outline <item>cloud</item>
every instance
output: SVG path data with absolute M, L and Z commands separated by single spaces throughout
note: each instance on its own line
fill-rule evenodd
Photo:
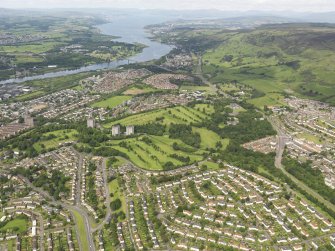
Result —
M 100 7 L 119 8 L 130 8 L 153 9 L 209 9 L 232 10 L 239 10 L 243 11 L 250 10 L 280 10 L 309 11 L 319 12 L 320 11 L 335 11 L 335 0 L 0 0 L 0 7 L 19 8 L 96 8 Z

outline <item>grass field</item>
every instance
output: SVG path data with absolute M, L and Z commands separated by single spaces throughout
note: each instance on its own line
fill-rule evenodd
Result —
M 125 198 L 121 191 L 119 186 L 117 178 L 112 181 L 108 183 L 110 193 L 113 193 L 113 196 L 111 198 L 112 201 L 118 199 L 120 199 L 122 203 L 122 207 L 116 211 L 115 211 L 116 213 L 120 211 L 123 211 L 125 215 L 126 214 L 127 206 Z
M 87 236 L 86 234 L 85 223 L 83 218 L 77 211 L 73 210 L 72 212 L 75 219 L 76 225 L 78 230 L 79 236 L 81 242 L 82 248 L 82 250 L 89 250 L 89 245 L 88 241 L 86 237 Z
M 0 50 L 6 53 L 27 53 L 25 52 L 38 54 L 43 53 L 49 51 L 53 49 L 57 46 L 59 46 L 63 44 L 64 43 L 54 42 L 42 42 L 44 43 L 34 44 L 30 44 L 14 46 L 2 46 Z
M 222 148 L 224 149 L 228 146 L 229 142 L 229 139 L 225 139 L 221 140 L 220 136 L 214 132 L 209 130 L 205 128 L 199 128 L 193 127 L 193 132 L 196 132 L 200 134 L 201 140 L 201 147 L 205 149 L 208 148 L 215 148 L 217 142 L 221 142 L 222 144 Z
M 112 108 L 113 108 L 131 99 L 131 96 L 114 96 L 109 98 L 108 98 L 97 102 L 91 105 L 93 107 Z
M 77 139 L 76 137 L 77 131 L 75 130 L 70 129 L 68 130 L 60 130 L 46 133 L 41 136 L 43 137 L 47 137 L 51 135 L 55 135 L 56 137 L 49 140 L 43 140 L 38 142 L 33 145 L 35 149 L 35 150 L 39 152 L 43 150 L 43 149 L 48 150 L 52 148 L 56 148 L 60 145 L 59 144 L 70 141 L 73 141 Z
M 20 95 L 14 98 L 18 101 L 24 101 L 29 100 L 40 97 L 41 96 L 44 94 L 45 94 L 45 92 L 41 90 L 37 90 L 39 91 L 34 91 L 30 93 Z
M 208 167 L 208 169 L 214 170 L 218 170 L 219 168 L 219 166 L 216 162 L 204 161 L 202 164 Z
M 9 231 L 20 234 L 27 232 L 28 228 L 28 220 L 24 218 L 17 218 L 12 220 L 8 222 L 7 223 L 7 224 L 0 228 L 0 231 Z M 13 230 L 18 229 L 15 231 Z
M 284 97 L 282 94 L 274 93 L 267 93 L 267 95 L 262 97 L 248 100 L 248 102 L 256 106 L 257 108 L 262 109 L 266 106 L 270 107 L 273 106 L 282 106 L 286 105 L 286 102 L 284 101 Z
M 297 137 L 310 141 L 316 144 L 322 144 L 323 142 L 322 138 L 321 140 L 320 137 L 315 136 L 309 133 L 304 133 L 306 132 L 298 134 L 297 133 Z

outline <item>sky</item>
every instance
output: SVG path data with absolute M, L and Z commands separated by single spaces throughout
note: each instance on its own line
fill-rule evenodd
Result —
M 27 8 L 98 8 L 102 7 L 115 8 L 129 8 L 152 9 L 203 9 L 213 9 L 230 11 L 233 10 L 244 11 L 253 10 L 276 11 L 284 11 L 286 10 L 304 12 L 320 12 L 335 11 L 335 0 L 0 0 L 0 8 L 18 8 L 22 9 Z

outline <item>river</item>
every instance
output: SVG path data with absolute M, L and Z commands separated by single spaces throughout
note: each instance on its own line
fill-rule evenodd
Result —
M 98 27 L 103 34 L 116 36 L 120 38 L 114 39 L 114 41 L 129 43 L 140 43 L 148 46 L 140 53 L 127 59 L 121 60 L 117 60 L 106 63 L 95 64 L 71 70 L 65 70 L 53 72 L 21 78 L 14 78 L 0 81 L 0 85 L 12 83 L 21 83 L 27 81 L 50 78 L 58 77 L 76 74 L 84 72 L 108 69 L 113 69 L 128 63 L 128 59 L 131 62 L 144 62 L 159 58 L 169 53 L 173 47 L 149 39 L 150 34 L 147 33 L 144 28 L 147 25 L 162 21 L 163 20 L 154 19 L 150 16 L 143 16 L 140 18 L 128 15 L 125 15 L 114 18 L 112 22 L 96 26 Z

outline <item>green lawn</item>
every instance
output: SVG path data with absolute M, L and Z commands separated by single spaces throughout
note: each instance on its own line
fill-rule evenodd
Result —
M 0 228 L 0 231 L 8 231 L 20 234 L 23 233 L 27 232 L 28 228 L 28 219 L 19 217 L 7 222 L 7 224 Z M 15 232 L 14 229 L 17 228 L 17 229 Z
M 89 245 L 88 241 L 86 237 L 86 231 L 84 219 L 77 211 L 73 210 L 72 212 L 75 219 L 76 225 L 78 229 L 79 237 L 81 241 L 82 246 L 82 250 L 89 250 Z
M 35 149 L 35 150 L 39 152 L 43 150 L 43 149 L 48 150 L 52 148 L 57 148 L 59 145 L 60 144 L 65 142 L 74 141 L 78 138 L 76 137 L 77 131 L 73 129 L 70 129 L 66 130 L 59 130 L 46 133 L 43 134 L 42 137 L 47 137 L 51 135 L 57 136 L 56 137 L 48 140 L 42 140 L 37 142 L 33 145 Z
M 219 165 L 215 162 L 206 161 L 201 164 L 208 166 L 207 167 L 212 170 L 217 170 L 219 169 Z
M 229 143 L 229 139 L 224 139 L 222 140 L 219 135 L 214 132 L 209 130 L 205 128 L 199 128 L 193 127 L 193 132 L 196 132 L 200 134 L 201 140 L 201 146 L 203 149 L 210 148 L 215 148 L 217 142 L 221 142 L 222 145 L 224 150 L 228 145 Z
M 127 206 L 125 198 L 121 191 L 119 186 L 117 178 L 112 181 L 108 183 L 110 193 L 113 193 L 113 196 L 111 198 L 112 201 L 118 199 L 120 199 L 122 203 L 122 207 L 115 212 L 123 211 L 125 215 L 126 214 Z
M 121 104 L 126 101 L 127 101 L 131 99 L 131 96 L 114 96 L 97 102 L 91 105 L 93 107 L 111 108 L 113 108 Z

